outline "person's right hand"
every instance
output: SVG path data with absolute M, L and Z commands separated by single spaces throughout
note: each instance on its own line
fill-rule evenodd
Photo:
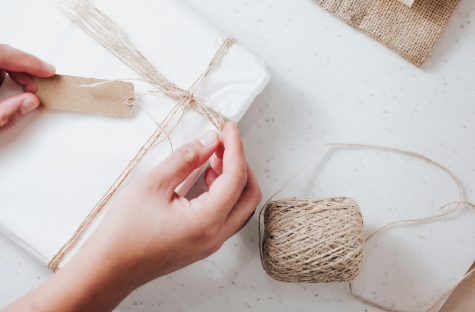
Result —
M 180 148 L 153 169 L 137 179 L 121 192 L 99 226 L 83 247 L 89 254 L 94 255 L 94 263 L 89 266 L 99 266 L 98 259 L 103 267 L 111 263 L 111 256 L 120 260 L 121 271 L 128 270 L 132 273 L 130 277 L 138 286 L 158 277 L 172 272 L 204 258 L 217 251 L 226 240 L 237 232 L 248 220 L 261 200 L 261 192 L 255 177 L 245 158 L 243 145 L 235 122 L 228 122 L 224 128 L 222 142 L 216 132 L 210 130 L 200 138 Z M 211 166 L 206 173 L 204 178 L 210 190 L 197 198 L 189 200 L 175 193 L 175 189 L 197 168 L 204 164 L 210 158 Z M 80 254 L 87 253 L 81 250 Z
M 10 97 L 0 103 L 0 132 L 7 130 L 17 122 L 27 113 L 37 108 L 40 102 L 36 95 L 37 87 L 30 75 L 41 77 L 52 77 L 55 73 L 55 68 L 51 65 L 30 54 L 21 51 L 5 44 L 0 44 L 0 87 L 7 74 L 18 84 L 23 86 L 24 93 Z
M 204 258 L 217 251 L 226 240 L 242 228 L 252 215 L 261 198 L 261 192 L 253 173 L 246 161 L 243 146 L 237 126 L 234 122 L 228 122 L 223 131 L 223 141 L 214 130 L 207 132 L 200 138 L 180 148 L 157 166 L 134 181 L 120 193 L 98 227 L 74 257 L 47 282 L 7 307 L 4 311 L 52 311 L 57 312 L 88 311 L 112 311 L 131 291 L 149 281 L 177 270 Z M 204 164 L 210 158 L 211 165 L 204 177 L 209 190 L 197 198 L 189 200 L 175 193 L 175 189 L 197 168 Z

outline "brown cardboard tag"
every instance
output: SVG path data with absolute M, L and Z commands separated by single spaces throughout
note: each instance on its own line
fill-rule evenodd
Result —
M 40 107 L 96 114 L 108 115 L 120 117 L 130 117 L 132 114 L 133 106 L 127 104 L 127 100 L 134 96 L 134 84 L 129 82 L 115 81 L 102 85 L 90 87 L 85 87 L 80 85 L 89 85 L 108 81 L 104 80 L 63 75 L 56 75 L 50 78 L 45 78 L 33 77 L 38 89 L 36 94 L 40 100 Z

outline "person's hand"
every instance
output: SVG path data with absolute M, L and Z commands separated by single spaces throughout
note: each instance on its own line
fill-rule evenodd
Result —
M 261 199 L 261 192 L 252 171 L 246 161 L 242 144 L 236 123 L 230 122 L 223 131 L 223 143 L 215 131 L 209 131 L 197 140 L 180 148 L 151 171 L 134 181 L 117 197 L 108 213 L 85 247 L 89 254 L 94 254 L 96 265 L 110 263 L 112 257 L 120 260 L 122 268 L 133 272 L 131 278 L 141 284 L 179 269 L 208 256 L 217 251 L 226 240 L 233 235 L 247 222 Z M 175 189 L 197 168 L 207 161 L 210 158 L 211 166 L 205 173 L 205 181 L 210 190 L 190 201 L 175 193 Z
M 215 131 L 209 131 L 200 138 L 180 148 L 153 169 L 131 183 L 115 200 L 99 226 L 69 263 L 44 284 L 8 307 L 6 311 L 32 311 L 110 311 L 134 289 L 156 278 L 177 270 L 206 257 L 217 251 L 226 240 L 242 228 L 250 218 L 261 199 L 261 192 L 254 175 L 246 161 L 237 126 L 234 122 L 228 122 L 224 128 L 222 142 Z M 211 164 L 204 176 L 209 191 L 190 201 L 175 193 L 176 187 L 194 171 L 209 159 Z
M 52 77 L 55 73 L 55 68 L 51 65 L 41 60 L 34 56 L 4 44 L 0 44 L 0 87 L 7 74 L 18 84 L 22 86 L 25 93 L 14 96 L 0 102 L 0 132 L 4 131 L 10 128 L 26 114 L 39 106 L 39 98 L 33 94 L 37 92 L 37 87 L 30 75 L 34 75 L 40 77 Z

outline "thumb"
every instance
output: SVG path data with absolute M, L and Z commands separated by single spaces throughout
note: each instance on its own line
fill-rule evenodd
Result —
M 1 102 L 0 103 L 0 132 L 7 130 L 20 120 L 25 114 L 33 110 L 38 107 L 40 101 L 37 96 L 31 93 L 24 93 L 9 98 Z
M 197 168 L 206 162 L 216 150 L 219 144 L 219 137 L 216 132 L 210 130 L 204 134 L 198 139 L 181 147 L 175 151 L 157 166 L 148 173 L 153 180 L 154 186 L 159 188 L 164 189 L 173 194 L 175 189 Z

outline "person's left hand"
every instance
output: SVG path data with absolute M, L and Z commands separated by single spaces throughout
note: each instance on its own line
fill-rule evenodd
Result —
M 0 132 L 7 130 L 17 122 L 27 113 L 37 108 L 40 102 L 36 95 L 37 87 L 30 75 L 41 77 L 52 77 L 55 73 L 55 68 L 51 65 L 30 54 L 24 52 L 5 44 L 0 44 L 0 87 L 7 74 L 18 84 L 22 86 L 24 93 L 10 97 L 0 103 Z

